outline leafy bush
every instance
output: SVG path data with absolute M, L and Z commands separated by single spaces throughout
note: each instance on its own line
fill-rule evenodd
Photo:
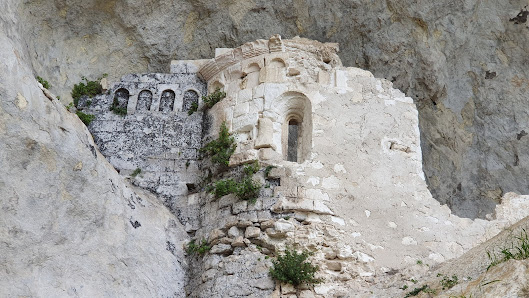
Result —
M 126 116 L 127 114 L 127 108 L 125 107 L 121 107 L 119 101 L 116 97 L 114 97 L 112 105 L 110 107 L 110 112 L 111 110 L 114 114 L 122 116 Z
M 86 114 L 80 111 L 77 111 L 76 114 L 85 125 L 88 126 L 95 118 L 95 116 L 90 114 Z
M 252 203 L 254 203 L 259 195 L 260 187 L 261 189 L 261 184 L 253 180 L 251 176 L 245 176 L 247 177 L 243 178 L 241 182 L 237 183 L 235 195 L 240 199 L 244 200 L 248 200 Z
M 226 93 L 220 90 L 220 88 L 217 88 L 215 91 L 207 96 L 202 96 L 202 99 L 204 103 L 204 107 L 205 109 L 209 109 L 215 105 L 216 103 L 220 101 L 226 97 Z
M 256 173 L 259 169 L 259 165 L 258 161 L 255 161 L 255 162 L 244 167 L 244 171 L 246 175 L 252 175 Z
M 74 99 L 74 104 L 77 109 L 78 105 L 78 102 L 81 97 L 85 95 L 92 97 L 102 93 L 102 87 L 100 83 L 99 82 L 100 78 L 96 81 L 89 81 L 85 78 L 87 77 L 82 77 L 82 81 L 78 84 L 75 84 L 73 89 L 72 90 L 71 94 L 73 99 Z M 82 82 L 85 80 L 86 84 Z
M 214 186 L 213 193 L 214 193 L 216 198 L 218 198 L 232 193 L 236 193 L 237 187 L 237 183 L 232 179 L 223 179 L 225 180 L 220 180 L 215 183 L 215 188 Z
M 272 261 L 273 265 L 270 269 L 270 275 L 275 279 L 284 283 L 288 283 L 297 286 L 303 283 L 310 285 L 321 283 L 322 279 L 315 278 L 315 273 L 319 270 L 318 266 L 313 265 L 306 259 L 312 254 L 305 250 L 299 253 L 294 250 L 287 247 L 283 254 L 278 256 L 275 260 Z
M 51 88 L 51 86 L 48 81 L 44 80 L 42 77 L 38 76 L 36 78 L 39 83 L 41 83 L 44 88 L 49 89 Z
M 198 104 L 197 102 L 193 102 L 191 105 L 190 109 L 188 111 L 188 115 L 191 115 L 198 110 Z
M 205 154 L 211 156 L 213 162 L 225 166 L 229 165 L 229 160 L 231 156 L 234 152 L 236 147 L 235 140 L 229 133 L 228 129 L 225 122 L 223 122 L 220 127 L 219 136 L 217 139 L 210 142 L 200 149 L 200 152 Z
M 200 243 L 196 243 L 194 238 L 187 246 L 185 250 L 188 255 L 197 255 L 195 254 L 203 255 L 211 249 L 211 248 L 205 239 L 203 239 Z

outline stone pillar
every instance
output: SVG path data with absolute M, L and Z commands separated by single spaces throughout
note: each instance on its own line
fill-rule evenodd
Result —
M 276 149 L 274 144 L 273 141 L 273 123 L 271 119 L 265 118 L 259 118 L 258 123 L 258 135 L 255 143 L 255 147 L 256 149 L 263 148 L 271 148 Z

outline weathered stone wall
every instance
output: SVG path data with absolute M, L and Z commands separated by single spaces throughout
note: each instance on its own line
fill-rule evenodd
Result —
M 138 168 L 142 172 L 132 179 L 133 183 L 154 193 L 174 211 L 187 194 L 194 191 L 200 181 L 201 174 L 198 165 L 198 152 L 202 143 L 202 131 L 203 113 L 199 112 L 189 115 L 190 102 L 199 102 L 201 96 L 206 94 L 206 84 L 197 76 L 196 71 L 188 71 L 185 67 L 178 73 L 165 74 L 126 75 L 109 89 L 107 94 L 97 96 L 88 103 L 86 98 L 81 100 L 79 105 L 83 112 L 97 116 L 88 127 L 100 151 L 122 175 L 130 175 Z M 127 116 L 118 115 L 109 110 L 116 98 L 121 106 L 127 109 Z M 190 219 L 181 217 L 182 223 L 186 224 Z
M 418 126 L 418 114 L 412 99 L 392 87 L 392 83 L 383 79 L 377 79 L 369 72 L 354 68 L 344 68 L 335 54 L 336 46 L 302 39 L 283 40 L 276 35 L 269 40 L 259 40 L 234 49 L 225 49 L 199 70 L 208 81 L 208 89 L 222 87 L 228 96 L 209 110 L 214 119 L 209 138 L 215 137 L 221 123 L 225 121 L 237 138 L 238 146 L 229 163 L 234 166 L 258 160 L 264 165 L 274 165 L 271 175 L 280 182 L 271 189 L 275 203 L 270 207 L 271 221 L 259 217 L 256 207 L 227 196 L 199 207 L 207 213 L 195 235 L 214 242 L 213 254 L 241 254 L 236 235 L 245 232 L 243 240 L 250 251 L 256 244 L 270 252 L 281 250 L 286 244 L 306 248 L 316 253 L 314 261 L 322 268 L 326 283 L 315 287 L 313 294 L 326 296 L 343 295 L 353 290 L 366 295 L 372 291 L 383 293 L 398 292 L 399 285 L 387 281 L 398 271 L 401 277 L 420 260 L 432 265 L 456 257 L 495 234 L 510 222 L 502 220 L 492 222 L 464 219 L 453 215 L 447 206 L 441 206 L 429 193 L 422 170 L 422 158 Z M 298 120 L 300 132 L 297 162 L 287 161 L 288 121 L 292 117 Z M 224 276 L 223 268 L 205 266 L 209 275 L 203 278 L 204 285 L 192 288 L 200 292 L 215 288 L 214 277 Z M 252 210 L 254 216 L 246 221 L 244 210 Z M 268 46 L 269 53 L 253 50 Z M 237 221 L 229 222 L 234 214 L 238 215 Z M 247 272 L 246 279 L 253 275 Z

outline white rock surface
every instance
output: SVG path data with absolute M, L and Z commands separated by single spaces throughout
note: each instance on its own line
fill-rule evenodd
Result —
M 0 34 L 0 263 L 0 282 L 1 296 L 59 297 L 64 296 L 98 297 L 111 296 L 141 296 L 145 297 L 166 296 L 184 297 L 185 261 L 181 246 L 187 237 L 175 216 L 149 194 L 131 187 L 96 150 L 91 136 L 76 115 L 70 113 L 56 100 L 50 101 L 39 88 L 33 74 L 24 58 L 25 47 L 21 44 L 17 26 L 5 19 L 11 15 L 8 7 L 3 11 Z M 12 4 L 2 2 L 3 9 Z

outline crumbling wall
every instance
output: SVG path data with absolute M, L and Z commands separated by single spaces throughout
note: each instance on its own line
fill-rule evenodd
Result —
M 198 102 L 202 95 L 206 95 L 206 84 L 191 70 L 183 69 L 171 74 L 145 74 L 141 75 L 131 74 L 123 77 L 121 81 L 113 85 L 106 94 L 100 95 L 92 99 L 81 99 L 79 106 L 85 113 L 94 114 L 95 118 L 88 127 L 100 151 L 123 176 L 131 175 L 138 169 L 142 171 L 133 177 L 132 182 L 158 195 L 161 200 L 177 214 L 176 209 L 186 197 L 188 193 L 195 191 L 201 175 L 198 164 L 198 151 L 202 145 L 202 132 L 203 112 L 197 112 L 189 116 L 190 102 Z M 118 115 L 110 110 L 115 99 L 128 110 L 126 116 Z M 194 219 L 181 217 L 183 224 Z

